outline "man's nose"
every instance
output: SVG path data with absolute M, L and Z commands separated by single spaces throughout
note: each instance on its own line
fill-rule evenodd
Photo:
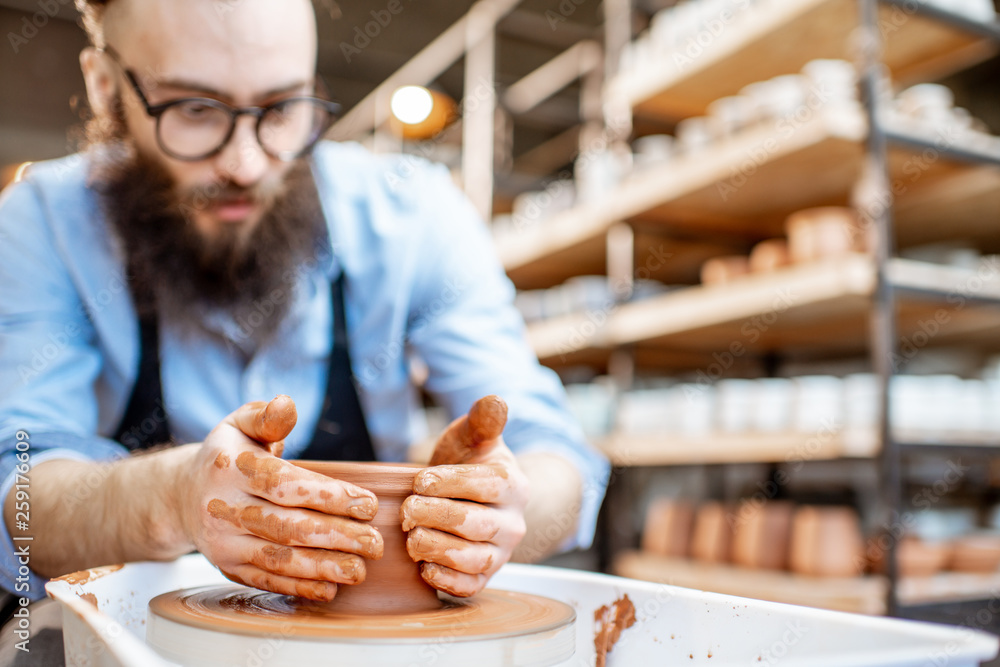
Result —
M 266 172 L 269 164 L 269 158 L 260 145 L 256 133 L 256 119 L 251 117 L 242 117 L 237 120 L 232 137 L 217 159 L 217 167 L 223 175 L 237 185 L 244 187 L 252 186 L 262 178 Z

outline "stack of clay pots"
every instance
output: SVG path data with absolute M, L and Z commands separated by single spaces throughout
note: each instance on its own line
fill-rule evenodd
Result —
M 934 575 L 944 571 L 987 574 L 997 572 L 1000 567 L 1000 534 L 975 532 L 951 539 L 925 539 L 913 534 L 907 535 L 901 539 L 897 545 L 897 565 L 899 577 L 924 577 Z M 871 567 L 873 571 L 883 572 L 885 568 L 884 558 L 885 549 L 870 546 L 868 551 L 871 557 Z
M 868 239 L 868 228 L 853 209 L 845 207 L 820 207 L 799 211 L 789 216 L 785 223 L 786 237 L 765 240 L 757 244 L 751 251 L 749 256 L 735 255 L 712 258 L 703 265 L 701 272 L 701 282 L 706 285 L 727 284 L 745 275 L 771 272 L 789 265 L 809 263 L 850 254 L 867 252 L 871 246 Z
M 885 538 L 875 536 L 866 542 L 863 537 L 858 515 L 853 508 L 833 505 L 796 505 L 787 501 L 752 498 L 733 504 L 710 501 L 697 504 L 689 500 L 660 498 L 649 504 L 640 546 L 644 552 L 672 558 L 688 558 L 705 563 L 727 563 L 743 568 L 761 570 L 786 570 L 800 575 L 818 577 L 855 577 L 870 572 L 884 572 Z M 898 542 L 897 560 L 899 575 L 905 577 L 926 577 L 945 571 L 972 573 L 994 573 L 1000 569 L 1000 532 L 974 531 L 947 539 L 924 539 L 911 532 Z
M 690 501 L 661 499 L 649 505 L 641 548 L 647 552 L 670 557 L 688 557 L 705 563 L 728 563 L 750 569 L 787 570 L 804 575 L 820 577 L 847 577 L 861 575 L 865 568 L 863 539 L 857 514 L 852 508 L 837 506 L 800 506 L 784 501 L 749 499 L 735 506 L 711 501 L 695 507 Z

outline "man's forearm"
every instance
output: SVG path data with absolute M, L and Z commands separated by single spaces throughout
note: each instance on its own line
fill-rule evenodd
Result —
M 538 452 L 524 454 L 517 457 L 520 466 L 529 479 L 531 497 L 525 511 L 525 518 L 527 530 L 524 539 L 514 552 L 513 560 L 523 562 L 536 562 L 556 553 L 561 545 L 575 533 L 578 525 L 582 494 L 582 480 L 576 468 L 562 457 L 552 454 Z
M 50 577 L 102 565 L 139 560 L 162 560 L 176 557 L 194 549 L 183 529 L 178 511 L 177 483 L 198 445 L 187 445 L 109 463 L 54 460 L 39 464 L 31 470 L 31 510 L 33 537 L 32 568 L 41 576 Z M 4 502 L 4 519 L 9 530 L 14 523 L 15 513 L 14 493 L 10 493 Z

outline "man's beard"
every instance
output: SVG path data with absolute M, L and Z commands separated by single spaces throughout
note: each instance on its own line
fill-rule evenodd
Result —
M 100 195 L 105 213 L 122 242 L 130 285 L 139 316 L 158 315 L 187 335 L 202 328 L 206 314 L 223 310 L 239 324 L 246 341 L 261 346 L 274 336 L 291 305 L 294 270 L 299 264 L 316 258 L 327 234 L 313 177 L 305 159 L 298 159 L 280 185 L 244 188 L 227 181 L 180 192 L 165 169 L 152 158 L 142 155 L 127 134 L 120 105 L 110 119 L 92 120 L 87 129 L 93 161 L 92 186 Z M 225 225 L 209 239 L 198 231 L 190 212 L 232 198 L 246 198 L 266 212 L 248 235 L 237 225 Z

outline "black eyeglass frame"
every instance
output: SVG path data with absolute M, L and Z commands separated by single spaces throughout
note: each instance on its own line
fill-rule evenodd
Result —
M 229 143 L 235 131 L 237 121 L 240 116 L 249 115 L 256 118 L 255 135 L 258 143 L 263 151 L 270 156 L 282 161 L 291 161 L 308 153 L 322 137 L 342 108 L 339 104 L 314 96 L 297 96 L 283 99 L 273 104 L 261 107 L 255 106 L 237 108 L 215 99 L 204 97 L 184 97 L 153 105 L 147 99 L 133 71 L 125 65 L 117 51 L 109 45 L 105 45 L 99 52 L 107 54 L 120 68 L 142 104 L 146 113 L 156 121 L 156 137 L 159 148 L 167 155 L 178 160 L 195 162 L 211 158 L 220 153 Z M 229 130 L 218 146 L 206 153 L 195 156 L 188 156 L 175 153 L 164 144 L 160 134 L 160 125 L 163 114 L 171 108 L 190 102 L 194 102 L 215 108 L 228 114 L 230 118 Z M 266 114 L 285 105 L 307 99 L 327 112 L 327 122 L 319 124 L 315 133 L 302 149 L 292 154 L 287 153 L 276 153 L 268 149 L 260 135 L 261 123 Z

